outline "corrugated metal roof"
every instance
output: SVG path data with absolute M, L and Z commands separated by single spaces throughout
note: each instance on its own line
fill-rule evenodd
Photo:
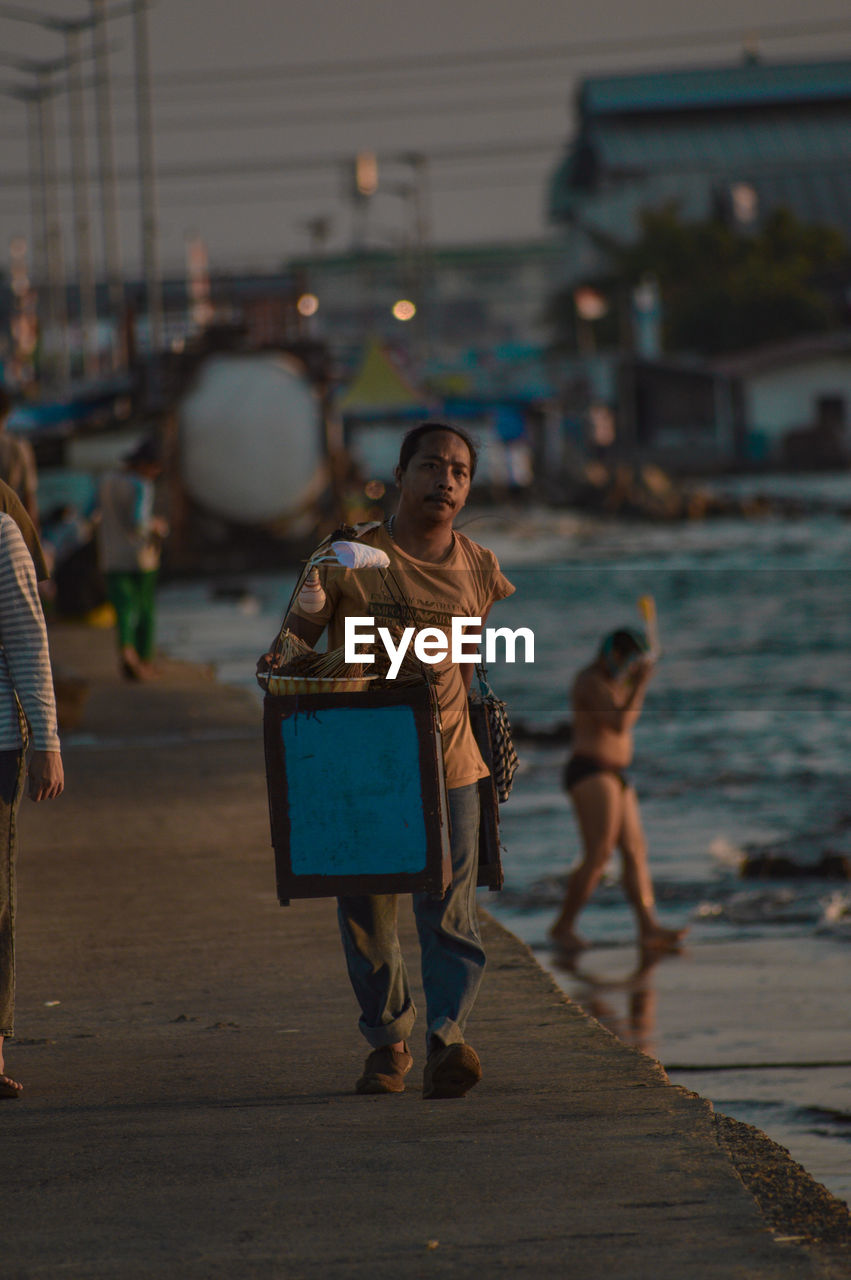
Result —
M 717 196 L 734 183 L 747 182 L 757 191 L 760 215 L 785 204 L 805 221 L 836 225 L 851 236 L 851 61 L 787 66 L 756 66 L 599 79 L 586 82 L 581 101 L 585 112 L 576 141 L 552 177 L 549 209 L 554 220 L 574 220 L 623 241 L 637 233 L 639 211 L 675 198 L 686 218 L 707 217 Z M 738 95 L 750 76 L 761 90 L 751 110 L 735 110 Z M 646 111 L 652 84 L 670 98 L 671 110 L 662 115 Z M 698 104 L 713 109 L 686 111 Z
M 805 64 L 766 64 L 756 61 L 735 66 L 596 77 L 585 81 L 580 93 L 580 109 L 585 116 L 656 111 L 668 112 L 709 108 L 813 102 L 851 99 L 851 60 L 832 60 Z
M 851 163 L 851 114 L 851 110 L 841 115 L 771 114 L 759 119 L 749 117 L 720 120 L 716 118 L 687 121 L 683 118 L 656 124 L 638 119 L 604 122 L 593 130 L 593 147 L 604 172 L 704 167 L 730 169 L 742 166 L 775 166 L 796 168 L 802 164 Z

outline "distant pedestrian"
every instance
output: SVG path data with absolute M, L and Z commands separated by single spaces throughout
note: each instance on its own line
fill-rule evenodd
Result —
M 125 458 L 123 468 L 107 474 L 100 487 L 98 538 L 100 564 L 105 576 L 108 596 L 116 611 L 120 667 L 126 679 L 143 680 L 154 676 L 153 660 L 155 648 L 155 597 L 162 544 L 168 532 L 167 522 L 153 513 L 155 480 L 162 472 L 161 456 L 155 440 L 147 439 Z
M 0 1100 L 20 1097 L 22 1085 L 4 1073 L 3 1040 L 13 1033 L 15 993 L 14 937 L 15 907 L 16 814 L 27 775 L 29 796 L 34 802 L 55 797 L 62 793 L 64 781 L 46 629 L 38 595 L 33 559 L 12 516 L 0 512 Z M 26 760 L 27 740 L 33 742 L 28 769 Z
M 633 729 L 641 714 L 647 687 L 655 669 L 644 633 L 625 627 L 604 638 L 595 661 L 578 673 L 573 686 L 573 753 L 565 768 L 564 783 L 574 806 L 583 844 L 583 859 L 569 877 L 563 907 L 549 934 L 564 951 L 576 951 L 589 944 L 575 932 L 576 919 L 593 894 L 616 847 L 620 849 L 623 863 L 623 888 L 638 920 L 640 944 L 646 948 L 674 949 L 688 930 L 663 927 L 656 918 L 654 895 L 636 792 L 625 772 L 633 758 Z
M 17 494 L 35 528 L 39 527 L 37 466 L 33 449 L 29 442 L 6 431 L 13 404 L 6 390 L 0 386 L 0 476 Z

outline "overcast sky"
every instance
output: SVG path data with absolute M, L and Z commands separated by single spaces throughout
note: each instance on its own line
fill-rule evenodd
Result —
M 317 220 L 325 221 L 329 248 L 348 248 L 355 230 L 346 188 L 346 162 L 359 151 L 374 150 L 379 156 L 379 194 L 370 205 L 365 235 L 376 245 L 401 245 L 415 234 L 410 153 L 426 156 L 428 229 L 435 242 L 467 244 L 546 236 L 545 184 L 569 137 L 572 95 L 582 76 L 685 65 L 730 64 L 750 42 L 771 62 L 851 56 L 851 14 L 846 0 L 816 0 L 811 14 L 796 0 L 716 0 L 712 6 L 666 0 L 638 4 L 615 0 L 570 5 L 551 0 L 340 0 L 157 0 L 149 12 L 162 262 L 170 270 L 182 269 L 187 234 L 198 233 L 207 241 L 213 267 L 273 269 L 310 246 Z M 128 273 L 137 272 L 140 259 L 132 81 L 132 25 L 124 16 L 110 23 L 123 260 Z M 25 108 L 6 96 L 0 135 L 4 183 L 0 198 L 0 241 L 30 231 Z M 52 58 L 63 50 L 62 36 L 6 18 L 0 2 L 0 49 L 6 57 Z M 87 14 L 90 0 L 17 0 L 16 8 L 70 18 Z M 56 97 L 60 170 L 68 169 L 67 116 L 63 95 Z M 69 194 L 66 188 L 64 228 L 67 261 L 74 266 Z M 28 76 L 0 66 L 2 88 L 28 82 Z M 97 189 L 93 188 L 91 218 L 96 255 L 100 253 Z M 96 166 L 93 107 L 88 103 L 89 159 Z

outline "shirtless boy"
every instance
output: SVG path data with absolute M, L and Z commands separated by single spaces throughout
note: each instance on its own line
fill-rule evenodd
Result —
M 655 669 L 642 632 L 625 627 L 606 637 L 594 662 L 578 674 L 573 685 L 573 753 L 565 768 L 564 781 L 574 807 L 584 848 L 582 863 L 571 872 L 562 909 L 549 934 L 565 951 L 574 951 L 590 945 L 575 932 L 575 921 L 595 889 L 616 846 L 622 854 L 624 890 L 638 920 L 640 942 L 643 947 L 662 950 L 674 949 L 688 930 L 664 928 L 656 918 L 653 888 L 647 861 L 647 846 L 640 818 L 637 796 L 624 771 L 633 758 L 633 729 L 640 716 L 647 687 Z

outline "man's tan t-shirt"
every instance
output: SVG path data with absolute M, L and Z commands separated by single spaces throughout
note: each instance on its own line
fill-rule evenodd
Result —
M 436 688 L 441 715 L 447 787 L 462 787 L 488 775 L 470 726 L 462 666 L 451 661 L 451 622 L 453 617 L 484 618 L 493 603 L 512 594 L 516 588 L 503 576 L 494 554 L 457 531 L 448 557 L 439 563 L 420 561 L 403 552 L 382 525 L 365 533 L 360 541 L 385 551 L 392 561 L 388 570 L 365 569 L 351 570 L 335 566 L 320 566 L 320 573 L 327 596 L 322 610 L 309 615 L 294 605 L 293 612 L 307 621 L 328 626 L 329 649 L 344 646 L 346 617 L 374 617 L 377 626 L 435 628 L 446 636 L 448 656 L 430 667 L 439 677 Z M 476 633 L 471 626 L 466 633 L 469 641 Z M 476 646 L 468 643 L 468 651 L 475 652 Z M 376 648 L 383 643 L 376 633 Z

